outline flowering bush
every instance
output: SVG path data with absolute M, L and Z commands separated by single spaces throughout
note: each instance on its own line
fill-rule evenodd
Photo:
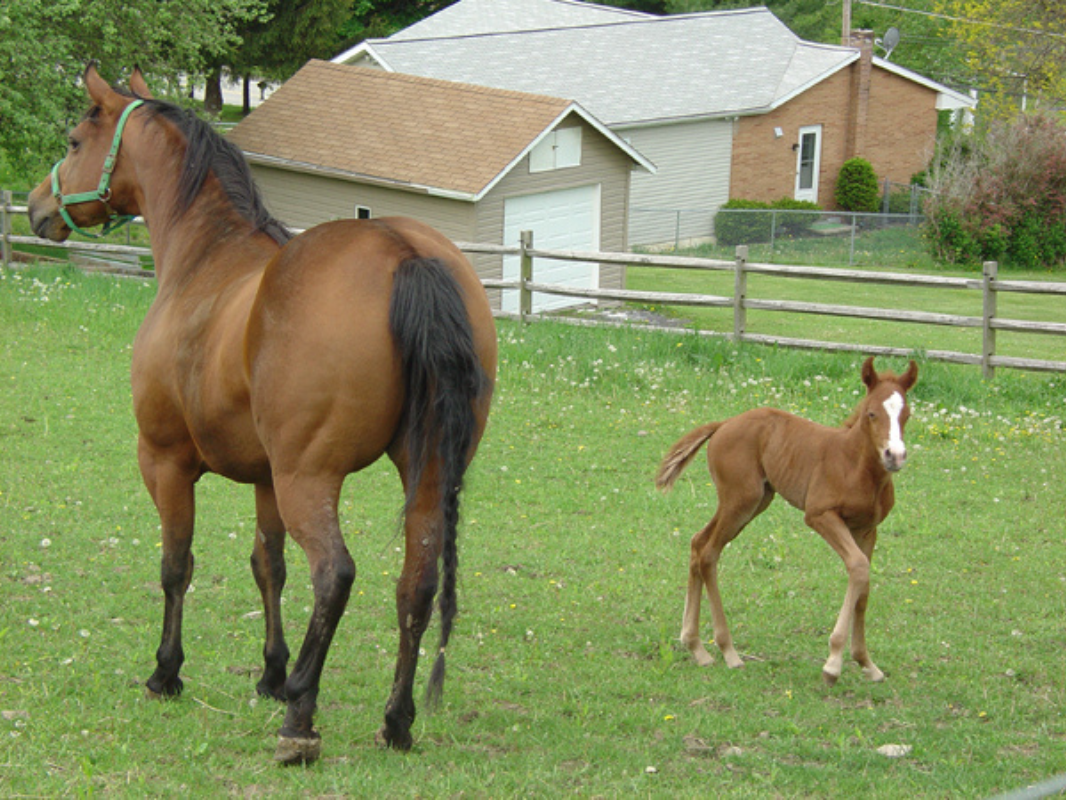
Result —
M 931 184 L 934 194 L 926 205 L 926 236 L 936 257 L 951 263 L 975 263 L 985 260 L 1000 260 L 1024 268 L 1052 268 L 1066 265 L 1066 128 L 1051 116 L 1033 115 L 993 126 L 982 139 L 956 141 L 944 149 L 932 167 Z

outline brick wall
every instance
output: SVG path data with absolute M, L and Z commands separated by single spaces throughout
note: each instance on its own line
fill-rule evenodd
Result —
M 868 104 L 857 103 L 858 61 L 766 115 L 739 118 L 735 123 L 729 197 L 769 201 L 794 196 L 797 155 L 793 149 L 801 127 L 822 124 L 821 155 L 818 204 L 832 209 L 835 181 L 843 162 L 854 154 L 870 160 L 879 179 L 906 183 L 914 173 L 926 167 L 936 138 L 936 92 L 875 66 L 870 73 Z M 857 116 L 863 104 L 867 109 L 867 121 L 860 135 L 856 135 Z M 775 136 L 775 127 L 782 129 L 782 137 Z

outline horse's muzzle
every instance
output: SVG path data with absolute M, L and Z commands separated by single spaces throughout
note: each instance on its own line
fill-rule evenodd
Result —
M 58 208 L 50 194 L 45 194 L 43 198 L 38 196 L 39 189 L 30 194 L 28 204 L 30 225 L 34 234 L 40 238 L 58 242 L 66 241 L 70 234 L 70 229 L 64 222 L 58 212 Z
M 901 470 L 905 464 L 907 457 L 906 450 L 897 450 L 886 448 L 882 454 L 882 461 L 886 470 L 893 473 Z

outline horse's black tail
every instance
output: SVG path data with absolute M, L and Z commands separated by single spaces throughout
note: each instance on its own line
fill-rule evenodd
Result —
M 406 504 L 409 510 L 426 467 L 436 450 L 440 465 L 439 474 L 443 520 L 443 576 L 438 594 L 441 622 L 439 649 L 427 687 L 426 702 L 431 708 L 441 697 L 445 668 L 445 653 L 456 613 L 457 529 L 459 514 L 459 495 L 468 459 L 478 429 L 473 405 L 489 385 L 475 350 L 473 333 L 460 286 L 441 260 L 415 257 L 404 260 L 396 270 L 390 309 L 390 327 L 400 352 L 405 393 L 403 425 L 408 464 Z

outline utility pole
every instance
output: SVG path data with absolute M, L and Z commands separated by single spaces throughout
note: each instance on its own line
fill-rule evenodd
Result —
M 842 0 L 842 45 L 847 46 L 850 44 L 851 25 L 851 0 Z

